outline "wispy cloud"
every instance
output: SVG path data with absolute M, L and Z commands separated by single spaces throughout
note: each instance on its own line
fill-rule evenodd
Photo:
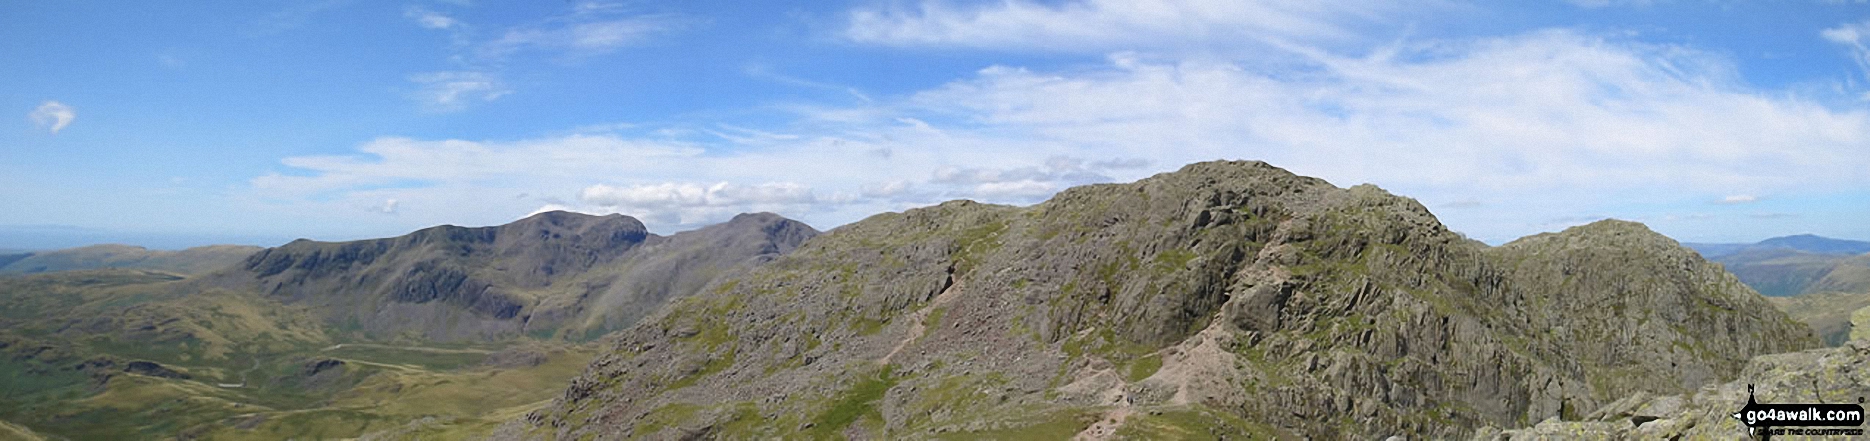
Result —
M 1180 0 L 1143 2 L 1120 0 L 1073 0 L 1055 4 L 1016 0 L 958 7 L 942 1 L 922 0 L 909 7 L 862 8 L 851 12 L 845 37 L 858 42 L 900 46 L 954 46 L 996 49 L 1036 49 L 1102 52 L 1115 50 L 1231 46 L 1253 41 L 1281 44 L 1338 42 L 1361 38 L 1351 27 L 1379 22 L 1404 14 L 1426 14 L 1445 7 L 1441 2 L 1425 1 L 1399 2 L 1359 1 L 1327 2 L 1296 0 L 1244 1 L 1222 0 Z
M 1845 46 L 1853 59 L 1865 76 L 1865 80 L 1870 80 L 1870 44 L 1866 44 L 1870 37 L 1870 21 L 1845 24 L 1839 26 L 1822 30 L 1819 34 L 1826 40 Z M 1870 92 L 1866 92 L 1864 98 L 1870 101 Z
M 462 110 L 477 102 L 492 101 L 515 91 L 499 80 L 506 72 L 538 64 L 531 61 L 539 57 L 561 61 L 575 61 L 585 57 L 600 56 L 631 45 L 641 44 L 658 35 L 682 29 L 693 22 L 681 16 L 670 14 L 633 14 L 621 4 L 600 2 L 582 2 L 573 6 L 570 11 L 542 19 L 511 26 L 497 32 L 494 38 L 476 38 L 482 31 L 459 18 L 420 6 L 408 6 L 403 16 L 422 28 L 448 32 L 450 39 L 451 61 L 459 68 L 447 71 L 416 74 L 409 77 L 420 89 L 412 97 L 427 111 L 449 112 Z
M 854 87 L 811 80 L 796 77 L 778 72 L 768 65 L 761 63 L 751 63 L 744 67 L 743 71 L 750 77 L 792 86 L 835 91 L 846 93 L 863 102 L 870 102 L 874 101 L 869 95 Z
M 452 112 L 466 109 L 471 103 L 492 101 L 513 92 L 494 75 L 482 72 L 458 71 L 460 72 L 435 72 L 413 75 L 409 79 L 420 87 L 412 96 L 428 110 L 436 112 Z
M 438 30 L 446 30 L 455 28 L 459 26 L 460 22 L 453 18 L 441 13 L 425 8 L 418 6 L 411 6 L 405 9 L 404 16 L 414 21 L 420 26 L 424 28 Z
M 1757 196 L 1748 194 L 1739 194 L 1727 196 L 1715 202 L 1716 204 L 1731 205 L 1746 204 L 1756 202 L 1760 199 Z
M 597 20 L 577 16 L 540 25 L 529 26 L 508 30 L 499 38 L 482 45 L 479 51 L 482 56 L 497 58 L 530 49 L 548 50 L 556 53 L 573 56 L 586 56 L 607 53 L 620 48 L 641 43 L 653 36 L 680 28 L 684 21 L 674 15 L 646 15 Z
M 55 101 L 45 101 L 28 115 L 29 120 L 42 129 L 48 130 L 55 135 L 70 124 L 76 117 L 75 109 L 68 105 Z

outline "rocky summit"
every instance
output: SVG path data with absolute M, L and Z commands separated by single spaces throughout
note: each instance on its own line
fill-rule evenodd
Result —
M 558 400 L 501 428 L 498 439 L 749 438 L 982 439 L 1308 437 L 1330 439 L 1378 439 L 1393 435 L 1462 438 L 1490 427 L 1526 427 L 1549 419 L 1576 420 L 1631 397 L 1676 395 L 1739 378 L 1751 356 L 1817 347 L 1814 335 L 1719 267 L 1638 223 L 1604 221 L 1490 247 L 1450 231 L 1419 203 L 1366 184 L 1346 189 L 1258 162 L 1207 162 L 1133 183 L 1078 186 L 1030 208 L 959 202 L 876 216 L 835 229 L 758 268 L 715 282 L 621 332 Z

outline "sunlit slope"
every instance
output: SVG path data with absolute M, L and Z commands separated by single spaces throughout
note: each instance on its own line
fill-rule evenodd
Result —
M 1605 221 L 1489 247 L 1447 230 L 1419 203 L 1366 185 L 1345 189 L 1256 162 L 1211 162 L 1131 183 L 1077 187 L 1030 208 L 960 202 L 879 215 L 833 230 L 769 264 L 695 294 L 626 331 L 549 407 L 502 428 L 501 438 L 556 439 L 815 437 L 1047 439 L 1180 433 L 1188 436 L 1365 438 L 1462 436 L 1477 427 L 1528 424 L 1554 416 L 1575 416 L 1637 392 L 1678 393 L 1733 378 L 1751 356 L 1817 346 L 1812 334 L 1726 272 L 1675 242 L 1633 222 Z

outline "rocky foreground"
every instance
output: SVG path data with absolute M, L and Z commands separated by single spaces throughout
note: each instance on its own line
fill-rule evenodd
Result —
M 1731 415 L 1748 402 L 1748 385 L 1755 386 L 1755 400 L 1764 403 L 1856 403 L 1861 398 L 1870 396 L 1870 340 L 1858 339 L 1838 347 L 1762 356 L 1754 359 L 1734 381 L 1704 387 L 1691 394 L 1660 396 L 1648 393 L 1636 393 L 1594 411 L 1577 421 L 1549 419 L 1531 427 L 1513 430 L 1483 429 L 1477 432 L 1475 440 L 1566 439 L 1737 439 L 1748 435 L 1748 429 Z M 1810 437 L 1809 439 L 1843 439 L 1847 437 Z M 1786 436 L 1773 439 L 1808 439 L 1795 436 Z
M 1440 438 L 1500 435 L 1501 427 L 1548 427 L 1541 421 L 1624 418 L 1597 409 L 1662 405 L 1652 397 L 1690 394 L 1764 370 L 1751 357 L 1818 347 L 1816 337 L 1714 263 L 1637 223 L 1604 221 L 1490 247 L 1447 230 L 1420 203 L 1365 184 L 1346 189 L 1257 162 L 1208 162 L 1132 183 L 1077 187 L 1030 208 L 960 202 L 877 216 L 833 230 L 746 274 L 721 279 L 611 338 L 612 350 L 602 355 L 551 404 L 503 427 L 497 439 L 776 438 L 918 439 L 923 438 L 1037 439 L 1130 437 L 1379 439 L 1393 435 Z

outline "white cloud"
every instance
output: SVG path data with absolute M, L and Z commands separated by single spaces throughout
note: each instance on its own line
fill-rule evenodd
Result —
M 75 109 L 68 105 L 55 101 L 46 101 L 29 113 L 28 118 L 36 125 L 55 135 L 70 124 L 76 118 Z
M 913 184 L 906 180 L 892 180 L 883 183 L 863 186 L 860 190 L 860 195 L 864 197 L 877 198 L 888 198 L 909 193 L 913 188 Z
M 392 214 L 396 213 L 399 202 L 397 199 L 386 199 L 383 204 L 375 208 L 375 211 L 386 214 Z
M 976 193 L 983 196 L 998 198 L 1031 199 L 1041 199 L 1049 196 L 1061 189 L 1050 183 L 1031 180 L 1020 180 L 1018 181 L 992 182 L 979 184 L 975 189 Z
M 360 188 L 375 188 L 402 183 L 406 186 L 450 184 L 461 185 L 519 177 L 524 178 L 562 176 L 583 180 L 610 174 L 641 171 L 639 164 L 667 165 L 669 158 L 691 157 L 700 153 L 700 149 L 679 144 L 627 139 L 616 136 L 571 135 L 566 137 L 512 142 L 478 142 L 458 140 L 427 141 L 404 138 L 381 138 L 364 144 L 357 149 L 364 155 L 301 156 L 282 159 L 282 164 L 300 171 L 302 175 L 273 174 L 253 179 L 252 186 L 271 197 L 296 198 Z
M 1437 1 L 1383 2 L 1378 1 L 1234 0 L 1170 0 L 1166 1 L 1074 0 L 1048 5 L 1030 0 L 1012 0 L 960 7 L 938 0 L 922 0 L 910 8 L 868 8 L 852 11 L 844 37 L 860 42 L 900 46 L 955 46 L 1000 49 L 1034 49 L 1102 52 L 1114 50 L 1183 47 L 1237 46 L 1249 41 L 1281 45 L 1293 42 L 1330 43 L 1362 38 L 1351 27 L 1387 21 L 1404 14 L 1429 14 L 1449 7 Z
M 1759 199 L 1757 196 L 1746 194 L 1739 194 L 1724 197 L 1715 203 L 1728 205 L 1745 204 L 1755 202 Z
M 580 201 L 603 211 L 627 213 L 658 224 L 691 226 L 715 222 L 738 213 L 762 211 L 777 211 L 797 214 L 821 210 L 820 205 L 848 203 L 851 199 L 843 197 L 824 199 L 818 198 L 809 186 L 793 182 L 773 182 L 749 185 L 721 182 L 706 184 L 682 182 L 666 182 L 658 184 L 616 186 L 600 184 L 584 188 L 579 194 Z
M 568 20 L 556 21 L 547 24 L 510 29 L 499 38 L 483 45 L 480 50 L 482 57 L 499 58 L 527 49 L 547 49 L 570 55 L 579 56 L 601 54 L 620 48 L 641 43 L 654 35 L 680 29 L 684 21 L 675 16 L 667 15 L 646 15 L 598 20 L 587 18 L 580 14 Z
M 1866 78 L 1870 80 L 1870 45 L 1865 41 L 1870 38 L 1870 21 L 1846 24 L 1822 30 L 1819 34 L 1825 39 L 1844 46 L 1849 50 L 1852 60 L 1859 66 Z M 1870 99 L 1870 93 L 1866 93 L 1865 99 Z
M 464 110 L 472 103 L 493 101 L 512 92 L 494 75 L 482 72 L 461 71 L 435 72 L 412 75 L 409 80 L 418 85 L 419 89 L 411 96 L 427 110 L 438 112 L 450 112 Z
M 409 6 L 405 11 L 404 16 L 414 21 L 420 26 L 424 28 L 438 30 L 447 30 L 461 25 L 457 20 L 441 13 L 417 6 Z
M 882 211 L 958 198 L 1026 204 L 1066 187 L 1091 182 L 1129 181 L 1191 162 L 1216 159 L 1257 159 L 1346 186 L 1368 181 L 1431 202 L 1449 225 L 1479 239 L 1498 241 L 1586 219 L 1578 213 L 1638 217 L 1623 207 L 1705 203 L 1730 192 L 1782 195 L 1810 188 L 1864 188 L 1870 181 L 1870 114 L 1861 109 L 1828 107 L 1790 93 L 1752 89 L 1736 76 L 1730 58 L 1678 46 L 1651 45 L 1556 30 L 1497 38 L 1392 42 L 1376 51 L 1337 51 L 1300 44 L 1282 46 L 1292 56 L 1271 67 L 1258 57 L 1177 57 L 1148 52 L 1117 52 L 1101 63 L 1044 69 L 994 65 L 946 84 L 906 95 L 833 105 L 792 103 L 763 108 L 783 111 L 778 124 L 719 121 L 667 126 L 626 126 L 600 132 L 517 141 L 380 139 L 359 147 L 360 155 L 287 158 L 291 172 L 254 179 L 254 188 L 275 197 L 394 198 L 422 207 L 460 207 L 496 221 L 546 206 L 637 216 L 659 231 L 723 220 L 737 212 L 771 210 L 827 228 Z M 913 14 L 874 11 L 875 17 L 940 30 L 929 44 L 958 45 L 1015 43 L 1028 50 L 1096 50 L 1122 44 L 1088 35 L 1084 45 L 1069 44 L 1069 31 L 1122 21 L 1111 13 L 1139 7 L 1097 2 L 1046 6 L 1017 2 Z M 1005 33 L 1000 21 L 1029 16 L 1079 18 L 1021 35 Z M 1284 33 L 1328 38 L 1337 20 L 1321 19 Z M 564 199 L 489 200 L 474 195 L 523 193 Z M 920 45 L 901 36 L 859 41 Z M 1166 8 L 1233 7 L 1179 1 Z

